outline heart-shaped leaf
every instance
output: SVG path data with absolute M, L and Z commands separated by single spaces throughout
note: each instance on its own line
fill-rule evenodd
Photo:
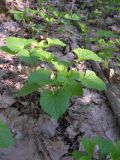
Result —
M 24 49 L 25 44 L 23 39 L 18 38 L 14 37 L 8 37 L 6 40 L 6 44 L 9 49 L 13 51 L 17 51 L 16 52 L 21 50 Z
M 31 57 L 35 57 L 40 60 L 47 62 L 51 62 L 54 58 L 55 57 L 54 54 L 53 54 L 50 52 L 45 51 L 41 49 L 33 49 L 31 52 Z
M 102 90 L 106 90 L 106 86 L 104 82 L 98 77 L 97 76 L 95 73 L 95 72 L 88 70 L 84 73 L 80 73 L 80 80 L 82 84 L 86 87 L 96 89 L 102 91 Z
M 38 60 L 38 58 L 36 57 L 32 57 L 29 52 L 28 50 L 24 49 L 22 50 L 18 53 L 20 60 L 28 64 L 35 64 Z
M 36 70 L 35 72 L 31 73 L 31 74 L 28 78 L 28 83 L 29 83 L 32 84 L 30 83 L 42 85 L 46 85 L 50 83 L 51 83 L 52 80 L 50 78 L 51 72 L 47 70 L 43 69 L 39 69 L 41 70 Z
M 30 45 L 34 42 L 35 42 L 35 40 L 22 38 L 12 37 L 8 37 L 6 40 L 6 46 L 11 50 L 15 52 L 18 52 L 24 49 L 25 46 L 29 46 Z
M 69 103 L 69 97 L 63 89 L 59 89 L 57 90 L 54 92 L 53 92 L 49 90 L 43 92 L 40 99 L 40 104 L 43 110 L 51 116 L 56 119 L 60 118 L 66 111 L 68 107 Z
M 98 56 L 93 52 L 89 50 L 80 48 L 77 48 L 74 50 L 73 51 L 78 57 L 80 61 L 91 60 L 97 61 L 101 61 L 101 58 Z

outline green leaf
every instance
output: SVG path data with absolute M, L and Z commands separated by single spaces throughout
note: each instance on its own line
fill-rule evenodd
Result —
M 37 63 L 38 59 L 39 61 L 39 57 L 37 57 L 37 56 L 32 54 L 32 53 L 25 49 L 22 50 L 18 53 L 19 55 L 20 60 L 28 64 L 34 65 L 33 64 Z
M 57 75 L 56 80 L 61 83 L 65 83 L 64 84 L 68 82 L 68 78 L 67 75 L 68 75 L 67 71 L 60 71 L 62 72 L 58 72 Z
M 54 59 L 54 60 L 50 62 L 53 64 L 57 71 L 67 71 L 69 65 L 70 67 L 71 63 L 67 61 L 63 60 Z
M 13 55 L 17 53 L 11 50 L 6 46 L 1 46 L 0 49 L 1 50 L 8 53 Z
M 79 159 L 80 160 L 90 160 L 92 159 L 88 157 L 90 156 L 84 156 Z
M 11 133 L 8 127 L 0 120 L 0 148 L 6 148 L 12 146 L 14 143 L 14 141 Z
M 35 40 L 22 38 L 10 37 L 9 36 L 6 40 L 6 44 L 9 49 L 15 52 L 20 52 L 18 51 L 25 49 L 23 48 L 30 45 L 34 42 L 37 42 Z
M 38 47 L 43 48 L 48 48 L 49 46 L 47 42 L 45 41 L 47 40 L 43 40 L 38 43 Z
M 28 16 L 33 16 L 37 14 L 39 12 L 36 10 L 34 10 L 30 8 L 26 8 L 27 17 Z
M 17 52 L 15 51 L 19 51 L 23 49 L 24 47 L 24 43 L 23 39 L 21 39 L 14 37 L 8 37 L 6 40 L 7 47 L 11 50 Z
M 68 72 L 69 71 L 63 70 L 60 72 L 58 72 L 57 77 L 57 81 L 61 82 L 65 84 L 70 84 L 74 82 L 79 79 L 79 73 L 76 71 L 72 70 Z
M 68 95 L 69 94 L 71 96 L 83 96 L 83 90 L 79 83 L 78 83 L 74 81 L 74 82 L 70 84 L 66 84 L 64 85 L 64 89 Z
M 93 52 L 89 50 L 80 48 L 77 48 L 74 50 L 73 51 L 78 57 L 80 61 L 88 60 L 101 61 L 101 58 L 98 56 Z
M 54 58 L 55 57 L 54 54 L 53 54 L 50 52 L 45 51 L 41 49 L 33 49 L 31 52 L 31 57 L 35 57 L 40 60 L 47 62 L 51 62 Z
M 97 76 L 95 73 L 95 72 L 88 70 L 84 73 L 80 73 L 80 80 L 83 85 L 84 86 L 88 88 L 91 88 L 96 89 L 102 91 L 102 90 L 106 90 L 106 86 L 104 82 L 98 77 Z
M 119 45 L 120 45 L 120 38 L 118 39 L 116 39 L 116 44 Z
M 74 151 L 72 155 L 73 155 L 74 160 L 91 160 L 91 158 L 87 155 L 86 154 L 86 153 L 78 151 Z
M 32 93 L 33 92 L 37 91 L 40 86 L 41 85 L 35 84 L 31 84 L 28 83 L 24 84 L 24 85 L 18 93 L 17 96 L 20 96 L 18 97 L 22 96 L 23 97 Z
M 52 7 L 50 5 L 49 10 L 50 14 L 51 13 L 56 17 L 58 18 L 56 19 L 63 17 L 64 15 L 65 14 L 57 9 L 58 8 Z
M 95 143 L 91 140 L 87 138 L 83 138 L 82 140 L 82 144 L 83 144 L 85 150 L 90 157 L 92 157 L 94 151 Z
M 65 14 L 64 18 L 70 20 L 79 21 L 81 19 L 80 15 L 74 13 L 72 14 L 67 14 L 69 13 Z
M 31 57 L 29 51 L 25 49 L 22 50 L 18 53 L 20 60 L 28 64 L 33 64 L 37 62 L 38 58 L 36 57 Z
M 63 47 L 67 45 L 60 40 L 56 38 L 52 39 L 51 38 L 47 38 L 47 41 L 49 46 L 58 45 Z
M 112 158 L 112 160 L 120 160 L 120 141 L 118 141 L 116 145 L 115 144 L 114 149 L 111 150 L 111 154 L 110 154 Z
M 113 57 L 112 53 L 108 50 L 104 50 L 106 51 L 102 50 L 104 51 L 98 53 L 98 54 L 102 59 L 107 60 L 111 59 Z
M 86 154 L 84 152 L 78 151 L 77 150 L 73 152 L 72 155 L 75 160 L 80 160 L 80 158 L 84 157 Z
M 51 83 L 52 80 L 50 78 L 51 72 L 47 70 L 43 69 L 39 69 L 41 70 L 36 70 L 35 72 L 31 73 L 31 74 L 28 78 L 28 83 L 29 83 L 32 84 L 30 83 L 42 85 L 46 85 L 50 83 Z
M 101 137 L 95 137 L 93 140 L 95 144 L 97 144 L 99 147 L 101 156 L 103 157 L 109 155 L 109 154 L 114 148 L 114 147 L 113 143 L 109 140 L 105 139 Z
M 82 32 L 85 33 L 87 32 L 87 28 L 86 24 L 79 22 L 78 23 L 78 24 Z
M 117 38 L 118 36 L 111 31 L 104 30 L 101 30 L 97 31 L 98 36 L 101 38 L 113 38 L 113 37 Z
M 79 72 L 78 74 L 77 70 L 70 70 L 68 73 L 68 78 L 70 82 L 70 83 L 75 80 L 79 79 Z
M 41 10 L 40 15 L 45 21 L 46 21 L 50 23 L 55 23 L 57 21 L 52 17 L 48 15 L 48 14 L 42 11 Z
M 49 90 L 43 92 L 40 99 L 40 104 L 43 110 L 51 116 L 56 119 L 60 118 L 66 111 L 68 107 L 69 103 L 69 97 L 63 89 L 59 89 L 57 90 L 54 92 L 53 92 Z
M 24 13 L 20 11 L 15 10 L 11 10 L 10 13 L 14 14 L 14 18 L 19 21 L 25 20 L 24 19 Z

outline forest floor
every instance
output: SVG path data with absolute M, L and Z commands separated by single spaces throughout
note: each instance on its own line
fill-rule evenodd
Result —
M 20 62 L 15 56 L 10 56 L 0 50 L 0 117 L 6 122 L 15 138 L 15 145 L 7 149 L 0 149 L 0 160 L 72 160 L 71 154 L 72 150 L 81 149 L 81 139 L 83 136 L 91 138 L 96 135 L 104 137 L 109 139 L 114 142 L 120 138 L 120 132 L 119 123 L 114 112 L 111 108 L 109 101 L 105 93 L 101 92 L 91 89 L 84 89 L 84 94 L 83 98 L 76 97 L 71 99 L 67 113 L 57 122 L 42 111 L 39 105 L 39 93 L 37 92 L 30 95 L 24 98 L 13 98 L 14 93 L 19 90 L 27 78 L 27 73 L 28 67 Z M 9 15 L 4 13 L 0 13 L 0 47 L 4 44 L 6 37 L 13 36 L 25 37 L 27 34 L 25 30 L 21 26 L 21 25 L 14 20 Z M 68 46 L 64 52 L 59 48 L 52 48 L 53 52 L 60 58 L 69 60 L 74 59 L 74 55 L 71 52 L 71 48 L 80 47 L 81 45 L 81 36 L 79 32 L 76 27 L 71 25 L 67 28 L 73 33 L 67 41 Z M 114 77 L 109 81 L 112 89 L 119 100 L 120 98 L 120 68 L 116 64 L 114 58 L 110 62 L 110 69 L 114 71 Z M 104 20 L 106 29 L 111 29 L 119 35 L 120 31 L 119 24 L 115 18 L 116 14 L 111 18 L 109 14 Z M 89 19 L 88 24 L 90 34 L 94 34 L 102 26 L 103 20 Z M 78 66 L 78 70 L 84 70 L 87 68 L 92 69 L 92 66 L 90 62 L 84 62 Z M 64 36 L 58 33 L 57 36 L 64 40 Z M 96 46 L 91 44 L 92 50 L 96 50 Z M 119 46 L 115 54 L 115 55 L 119 55 Z

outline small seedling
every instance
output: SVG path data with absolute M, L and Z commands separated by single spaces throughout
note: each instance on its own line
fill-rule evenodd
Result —
M 100 52 L 98 54 L 103 60 L 103 67 L 104 69 L 108 69 L 109 65 L 110 58 L 111 60 L 113 56 L 113 54 L 115 51 L 115 46 L 114 42 L 110 40 L 111 41 L 105 42 L 105 40 L 104 39 L 100 39 L 98 43 L 99 48 Z
M 84 151 L 75 151 L 73 152 L 73 156 L 74 160 L 90 160 L 95 159 L 95 149 L 97 146 L 98 150 L 99 148 L 97 155 L 100 157 L 97 159 L 102 160 L 108 157 L 110 158 L 108 159 L 115 160 L 120 160 L 120 151 L 119 149 L 120 145 L 120 141 L 119 141 L 115 144 L 111 143 L 113 142 L 109 140 L 101 137 L 95 137 L 91 139 L 85 138 L 82 139 L 82 143 L 84 148 Z

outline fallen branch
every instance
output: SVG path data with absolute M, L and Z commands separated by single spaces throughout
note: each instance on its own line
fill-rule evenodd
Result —
M 97 62 L 92 62 L 94 61 L 91 62 L 93 70 L 103 79 L 106 85 L 107 89 L 105 92 L 107 98 L 111 108 L 114 114 L 117 119 L 117 120 L 119 123 L 120 125 L 120 101 L 112 90 L 110 84 L 106 78 L 100 66 Z
M 105 92 L 105 94 L 109 103 L 110 106 L 115 116 L 117 121 L 118 121 L 118 122 L 120 126 L 120 99 L 116 96 L 114 92 L 112 91 L 111 86 L 109 82 L 105 76 L 103 71 L 98 62 L 91 61 L 91 64 L 93 69 L 100 77 L 101 78 L 103 79 L 106 85 L 106 89 L 107 88 Z M 89 49 L 91 49 L 90 38 L 90 36 L 88 32 L 87 38 L 87 42 L 86 47 Z M 73 23 L 73 24 L 77 29 L 80 33 L 81 31 L 81 30 L 78 23 Z

